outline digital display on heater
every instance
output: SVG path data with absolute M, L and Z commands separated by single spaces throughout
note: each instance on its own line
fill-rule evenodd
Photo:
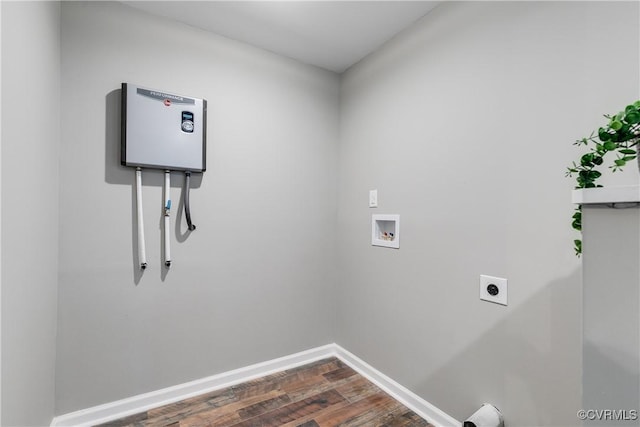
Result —
M 182 121 L 181 125 L 182 131 L 186 132 L 187 133 L 193 133 L 194 131 L 194 125 L 193 120 L 194 116 L 193 113 L 187 111 L 183 111 L 182 114 Z

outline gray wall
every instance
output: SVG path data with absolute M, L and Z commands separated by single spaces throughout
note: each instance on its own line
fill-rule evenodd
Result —
M 583 264 L 583 284 L 584 288 L 583 311 L 583 408 L 595 410 L 627 410 L 627 418 L 632 417 L 630 410 L 637 410 L 640 399 L 640 281 L 640 210 L 636 208 L 612 209 L 601 206 L 583 206 Z M 640 422 L 625 420 L 623 414 L 616 414 L 623 419 L 590 419 L 584 424 L 593 426 L 614 425 L 638 426 Z M 592 418 L 597 414 L 589 413 Z
M 32 2 L 26 3 L 2 2 L 2 237 L 1 241 L 2 325 L 2 426 L 48 425 L 54 414 L 54 379 L 57 299 L 58 243 L 58 156 L 60 137 L 59 97 L 60 91 L 60 6 L 53 2 Z
M 577 425 L 576 411 L 581 407 L 581 307 L 580 264 L 573 254 L 570 191 L 574 184 L 562 176 L 566 165 L 579 154 L 571 143 L 603 123 L 602 113 L 614 112 L 638 97 L 639 53 L 638 4 L 583 2 L 447 2 L 345 74 L 341 86 L 341 144 L 340 148 L 338 317 L 337 342 L 453 416 L 462 420 L 486 401 L 501 408 L 510 426 Z M 400 214 L 402 235 L 400 250 L 370 246 L 370 220 L 373 213 Z M 480 273 L 509 278 L 509 307 L 479 301 L 478 281 Z M 626 173 L 605 177 L 604 184 L 637 183 L 637 172 L 630 168 Z M 378 188 L 379 209 L 368 209 L 368 190 Z M 615 65 L 604 59 L 615 48 Z M 616 22 L 599 32 L 600 22 Z
M 339 76 L 264 51 L 138 11 L 118 3 L 62 3 L 62 122 L 60 216 L 59 332 L 57 370 L 57 414 L 61 414 L 237 368 L 332 342 L 334 239 L 337 194 L 336 161 L 338 136 Z M 167 273 L 161 266 L 161 240 L 162 172 L 143 173 L 145 220 L 149 269 L 140 277 L 135 260 L 134 170 L 119 166 L 119 90 L 121 81 L 208 99 L 207 173 L 192 184 L 191 211 L 197 230 L 187 237 L 183 215 L 173 209 L 173 265 Z M 173 175 L 173 201 L 181 194 L 182 176 Z
M 579 265 L 571 250 L 569 180 L 563 179 L 563 168 L 577 153 L 570 143 L 599 125 L 602 113 L 613 112 L 638 96 L 638 3 L 520 3 L 494 2 L 446 3 L 342 77 L 116 4 L 63 2 L 61 22 L 57 4 L 2 3 L 2 350 L 2 425 L 47 425 L 53 413 L 53 377 L 57 271 L 59 284 L 56 415 L 168 386 L 335 341 L 460 420 L 488 400 L 502 409 L 510 425 L 573 425 L 581 402 L 581 296 Z M 191 191 L 195 233 L 186 236 L 183 216 L 174 209 L 173 268 L 162 270 L 160 249 L 161 173 L 148 171 L 143 177 L 149 270 L 140 275 L 136 263 L 133 171 L 118 166 L 119 86 L 124 81 L 209 99 L 208 170 Z M 398 250 L 370 246 L 370 214 L 399 213 L 402 221 L 402 247 Z M 508 277 L 510 285 L 508 308 L 478 301 L 478 274 Z M 27 133 L 14 126 L 20 113 L 8 100 L 39 117 Z M 604 178 L 607 185 L 638 182 L 632 170 Z M 367 209 L 367 191 L 378 188 L 380 208 Z M 613 45 L 618 53 L 614 64 L 602 58 Z M 174 175 L 174 201 L 181 192 L 182 178 Z M 617 24 L 597 31 L 603 21 Z

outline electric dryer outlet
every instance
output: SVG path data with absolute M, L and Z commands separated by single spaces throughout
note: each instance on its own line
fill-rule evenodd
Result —
M 486 301 L 507 306 L 508 288 L 508 282 L 506 278 L 502 278 L 485 275 L 480 275 L 480 299 Z

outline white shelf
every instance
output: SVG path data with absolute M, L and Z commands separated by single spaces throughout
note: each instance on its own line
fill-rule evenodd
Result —
M 598 188 L 575 189 L 572 193 L 572 202 L 576 204 L 584 205 L 593 204 L 630 203 L 635 203 L 640 202 L 640 185 L 631 185 L 629 186 L 617 186 Z

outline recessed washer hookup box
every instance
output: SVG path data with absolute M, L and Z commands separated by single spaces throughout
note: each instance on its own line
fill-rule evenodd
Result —
M 207 100 L 189 97 L 141 87 L 122 82 L 121 162 L 124 166 L 200 172 L 206 171 L 206 126 Z

